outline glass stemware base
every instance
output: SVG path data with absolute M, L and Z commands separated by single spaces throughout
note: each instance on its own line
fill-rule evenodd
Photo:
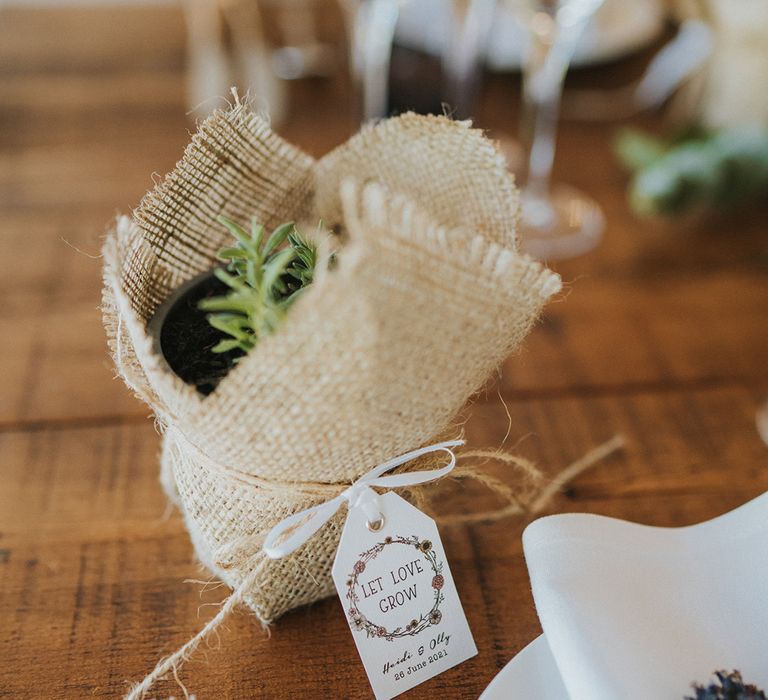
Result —
M 524 188 L 521 194 L 522 209 L 519 230 L 519 238 L 522 251 L 539 260 L 560 260 L 578 256 L 593 249 L 601 239 L 605 226 L 605 219 L 599 206 L 590 198 L 572 187 L 564 185 L 555 185 L 543 197 Z

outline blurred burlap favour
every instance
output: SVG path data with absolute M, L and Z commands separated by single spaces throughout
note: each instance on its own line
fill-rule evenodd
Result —
M 330 595 L 334 590 L 330 573 L 345 513 L 341 512 L 302 547 L 284 559 L 267 560 L 261 551 L 264 535 L 283 518 L 336 496 L 370 468 L 405 452 L 458 433 L 451 423 L 464 405 L 523 339 L 548 298 L 560 289 L 560 277 L 517 251 L 518 194 L 503 158 L 481 132 L 449 118 L 408 114 L 369 127 L 318 161 L 278 137 L 261 118 L 239 103 L 204 120 L 175 170 L 144 199 L 131 218 L 121 218 L 105 244 L 104 318 L 117 370 L 133 391 L 151 406 L 163 434 L 162 480 L 169 497 L 180 507 L 200 561 L 236 591 L 218 613 L 225 616 L 238 602 L 245 602 L 265 625 L 290 609 Z M 154 348 L 146 326 L 157 306 L 181 283 L 217 264 L 216 252 L 230 237 L 217 220 L 221 214 L 244 222 L 254 217 L 269 228 L 289 219 L 337 231 L 342 242 L 334 266 L 309 287 L 276 331 L 264 339 L 228 373 L 211 395 L 204 397 L 173 374 Z M 505 512 L 520 508 L 512 489 L 498 489 L 511 502 Z M 479 476 L 491 489 L 499 482 Z M 176 665 L 179 655 L 157 673 Z

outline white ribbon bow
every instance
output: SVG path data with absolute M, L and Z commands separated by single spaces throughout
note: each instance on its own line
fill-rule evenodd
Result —
M 286 518 L 273 527 L 265 538 L 262 549 L 269 558 L 276 559 L 289 555 L 311 538 L 319 529 L 329 521 L 346 500 L 350 508 L 362 508 L 369 522 L 375 522 L 381 515 L 379 508 L 379 494 L 371 487 L 397 488 L 425 483 L 439 479 L 451 472 L 456 464 L 456 457 L 451 448 L 464 444 L 465 440 L 457 439 L 431 445 L 403 454 L 377 466 L 362 476 L 343 492 L 331 500 L 296 513 Z M 439 469 L 409 472 L 386 476 L 381 476 L 394 468 L 429 453 L 444 450 L 450 457 L 450 463 Z M 276 544 L 283 534 L 302 520 L 306 520 L 300 526 L 296 527 L 292 534 L 278 544 Z

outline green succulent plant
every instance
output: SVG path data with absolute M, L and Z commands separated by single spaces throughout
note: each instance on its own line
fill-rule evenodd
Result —
M 753 685 L 745 684 L 740 673 L 736 670 L 729 674 L 725 671 L 719 671 L 715 673 L 717 681 L 706 686 L 698 685 L 693 686 L 695 694 L 693 697 L 686 697 L 685 700 L 768 700 L 766 693 Z
M 227 266 L 215 269 L 214 274 L 230 289 L 226 295 L 204 299 L 199 302 L 199 309 L 208 312 L 207 319 L 210 324 L 227 336 L 212 348 L 213 353 L 222 353 L 238 350 L 248 353 L 261 338 L 273 332 L 284 318 L 290 307 L 313 281 L 317 259 L 317 246 L 299 234 L 293 222 L 281 224 L 265 238 L 265 227 L 252 219 L 250 233 L 237 223 L 221 215 L 219 219 L 234 236 L 237 245 L 223 248 L 216 254 Z

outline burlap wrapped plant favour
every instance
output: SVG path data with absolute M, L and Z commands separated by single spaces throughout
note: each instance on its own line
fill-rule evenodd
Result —
M 450 434 L 451 421 L 473 393 L 521 342 L 547 299 L 561 287 L 558 276 L 518 253 L 515 232 L 519 197 L 501 156 L 479 130 L 444 117 L 406 115 L 371 126 L 317 162 L 275 135 L 264 120 L 239 103 L 230 111 L 219 111 L 203 122 L 176 168 L 108 238 L 105 248 L 105 323 L 117 369 L 130 387 L 153 408 L 163 432 L 162 479 L 166 490 L 182 512 L 200 561 L 237 591 L 226 605 L 245 601 L 264 624 L 290 609 L 333 593 L 330 571 L 340 532 L 341 513 L 289 558 L 267 561 L 260 550 L 265 533 L 283 518 L 334 496 L 376 464 Z M 216 219 L 222 214 L 243 222 L 255 217 L 269 227 L 289 219 L 311 228 L 320 221 L 342 241 L 334 264 L 308 288 L 280 326 L 240 360 L 207 398 L 169 371 L 146 329 L 157 307 L 180 284 L 217 264 L 215 254 L 229 236 Z

